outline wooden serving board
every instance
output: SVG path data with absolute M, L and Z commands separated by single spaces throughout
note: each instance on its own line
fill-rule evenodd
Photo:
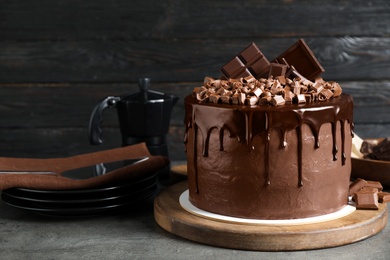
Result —
M 179 203 L 179 197 L 187 188 L 187 182 L 182 182 L 171 186 L 162 191 L 156 198 L 154 204 L 154 216 L 156 221 L 162 228 L 171 233 L 184 238 L 197 242 L 209 245 L 235 249 L 269 251 L 282 251 L 316 249 L 332 247 L 349 244 L 372 236 L 380 232 L 386 226 L 388 215 L 387 204 L 379 204 L 379 210 L 357 210 L 346 216 L 338 219 L 320 223 L 297 225 L 268 225 L 233 223 L 204 218 L 193 214 L 183 209 Z

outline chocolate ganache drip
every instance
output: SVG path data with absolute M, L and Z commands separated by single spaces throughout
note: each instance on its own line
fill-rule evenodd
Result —
M 302 175 L 302 125 L 307 124 L 312 131 L 315 141 L 314 148 L 320 148 L 319 137 L 321 126 L 326 123 L 330 123 L 332 127 L 333 148 L 332 151 L 334 161 L 338 161 L 338 149 L 336 141 L 337 122 L 340 122 L 341 140 L 342 145 L 341 150 L 342 165 L 344 165 L 346 160 L 345 149 L 345 124 L 346 120 L 350 124 L 351 136 L 353 128 L 353 106 L 352 97 L 342 94 L 339 98 L 330 99 L 326 104 L 320 102 L 301 105 L 294 104 L 277 107 L 251 106 L 212 104 L 206 104 L 198 101 L 192 96 L 187 96 L 185 101 L 186 105 L 186 113 L 185 122 L 186 128 L 185 143 L 188 143 L 188 132 L 191 127 L 194 131 L 193 143 L 194 160 L 196 160 L 197 155 L 198 131 L 200 131 L 202 137 L 201 144 L 203 157 L 208 157 L 209 149 L 210 134 L 214 129 L 218 129 L 219 135 L 220 150 L 224 151 L 224 145 L 223 141 L 224 133 L 227 132 L 230 138 L 237 138 L 237 141 L 241 143 L 246 142 L 249 150 L 253 152 L 256 148 L 253 144 L 253 138 L 256 136 L 261 136 L 265 144 L 264 159 L 266 184 L 271 186 L 271 181 L 269 169 L 269 143 L 271 138 L 269 133 L 271 129 L 276 129 L 279 134 L 281 142 L 280 146 L 281 150 L 289 144 L 285 133 L 296 130 L 298 142 L 298 187 L 303 186 Z M 194 162 L 195 170 L 196 180 L 197 178 L 196 161 Z

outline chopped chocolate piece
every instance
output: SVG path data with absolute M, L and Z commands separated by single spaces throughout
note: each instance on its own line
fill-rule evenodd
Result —
M 252 92 L 256 97 L 260 97 L 260 95 L 264 92 L 259 88 L 255 88 Z
M 253 105 L 255 100 L 250 101 L 245 101 L 246 98 L 250 98 L 250 96 L 255 96 L 258 100 L 257 104 L 262 105 L 280 105 L 284 102 L 271 102 L 273 97 L 281 96 L 281 98 L 276 98 L 276 100 L 285 100 L 284 104 L 287 103 L 312 103 L 320 99 L 319 94 L 316 93 L 315 84 L 322 84 L 327 86 L 327 88 L 323 87 L 320 94 L 325 91 L 326 95 L 330 96 L 334 95 L 331 89 L 331 85 L 321 79 L 321 81 L 316 80 L 316 83 L 296 78 L 292 80 L 283 76 L 257 79 L 250 75 L 243 78 L 237 79 L 214 79 L 210 77 L 205 77 L 203 86 L 194 88 L 193 95 L 195 97 L 201 102 L 221 103 L 238 105 L 244 104 Z M 267 96 L 267 100 L 259 100 L 259 99 Z
M 271 103 L 272 97 L 270 96 L 264 96 L 260 98 L 259 101 L 259 105 L 269 105 Z
M 378 191 L 382 191 L 383 189 L 383 188 L 380 182 L 376 181 L 366 181 L 367 183 L 363 186 L 366 187 L 370 187 L 378 189 Z
M 195 95 L 199 93 L 203 90 L 201 89 L 205 87 L 195 87 L 193 90 L 193 96 L 197 96 Z
M 261 77 L 268 76 L 268 74 L 270 63 L 268 60 L 258 48 L 255 43 L 252 43 L 242 51 L 235 57 L 221 68 L 222 73 L 228 78 L 237 78 L 251 76 L 257 77 Z
M 350 184 L 349 189 L 349 194 L 350 196 L 355 195 L 353 194 L 359 191 L 366 185 L 367 181 L 363 179 L 359 178 L 354 181 L 354 182 Z
M 225 96 L 221 96 L 220 98 L 221 102 L 225 104 L 229 104 L 230 102 L 230 96 L 226 95 Z
M 318 100 L 318 94 L 314 92 L 310 92 L 305 95 L 310 95 L 311 96 L 311 100 L 314 101 Z
M 378 201 L 381 203 L 385 203 L 390 202 L 390 193 L 386 192 L 378 192 Z
M 220 95 L 216 94 L 211 94 L 209 97 L 209 102 L 212 103 L 218 103 L 219 99 L 220 99 Z
M 292 103 L 295 96 L 295 94 L 289 90 L 286 90 L 285 88 L 284 98 L 287 104 L 288 103 Z
M 313 85 L 312 84 L 310 88 L 316 92 L 314 93 L 318 93 L 317 94 L 321 92 L 324 88 L 323 84 L 321 82 L 317 81 L 314 81 L 316 82 Z
M 249 76 L 248 76 L 244 78 L 243 79 L 243 83 L 250 83 L 256 81 L 256 78 L 251 75 Z
M 301 86 L 299 82 L 300 81 L 292 81 L 294 82 L 293 89 L 294 94 L 297 95 L 301 94 Z
M 271 101 L 272 103 L 272 105 L 276 106 L 280 106 L 285 104 L 285 100 L 284 99 L 281 95 L 276 95 L 278 96 L 274 96 Z
M 216 93 L 219 95 L 225 95 L 228 91 L 225 89 L 221 87 L 221 88 L 218 89 Z
M 332 82 L 332 86 L 333 96 L 336 97 L 340 96 L 342 94 L 342 90 L 341 86 L 337 83 L 336 82 Z
M 287 81 L 286 83 L 286 77 L 284 76 L 277 76 L 276 78 L 282 85 L 286 85 Z
M 246 100 L 247 104 L 252 106 L 257 104 L 258 102 L 258 98 L 255 96 L 249 96 L 251 97 L 247 97 Z
M 304 94 L 305 98 L 307 103 L 311 103 L 312 101 L 312 95 L 310 94 Z
M 243 104 L 245 103 L 245 99 L 246 97 L 244 93 L 237 93 L 233 95 L 232 98 L 232 103 L 235 104 Z
M 215 79 L 211 77 L 207 76 L 204 78 L 203 84 L 206 84 L 204 85 L 212 83 L 214 80 L 215 82 Z
M 356 204 L 356 208 L 359 209 L 370 209 L 377 210 L 378 208 L 378 193 L 377 191 L 375 192 L 358 192 L 354 194 L 354 200 Z
M 306 103 L 306 98 L 304 94 L 297 94 L 299 95 L 295 95 L 294 100 L 297 101 L 295 102 L 299 104 L 303 103 Z
M 324 101 L 329 100 L 332 96 L 333 98 L 333 92 L 331 90 L 327 89 L 324 88 L 324 90 L 323 88 L 319 94 L 319 99 L 320 101 Z
M 300 39 L 299 41 L 290 47 L 283 53 L 276 58 L 275 60 L 277 63 L 284 64 L 283 59 L 285 59 L 288 64 L 295 67 L 297 71 L 305 77 L 310 80 L 314 79 L 325 71 L 303 39 Z

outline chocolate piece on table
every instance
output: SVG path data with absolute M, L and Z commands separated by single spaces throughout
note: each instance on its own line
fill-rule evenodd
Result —
M 383 187 L 380 182 L 376 181 L 365 181 L 367 182 L 364 187 L 370 187 L 375 188 L 379 191 L 382 191 L 383 189 Z
M 390 139 L 388 138 L 386 138 L 377 145 L 372 148 L 372 151 L 369 155 L 368 153 L 368 158 L 378 160 L 390 161 Z
M 354 194 L 354 200 L 356 204 L 356 208 L 359 209 L 370 209 L 377 210 L 378 208 L 378 192 L 376 191 L 374 192 L 358 192 Z
M 355 193 L 355 194 L 358 193 L 377 193 L 379 192 L 378 188 L 371 187 L 367 186 L 364 186 L 362 189 Z
M 349 189 L 349 195 L 351 196 L 355 194 L 353 193 L 359 192 L 357 191 L 361 190 L 366 184 L 368 182 L 363 179 L 359 178 L 354 181 L 354 182 L 350 184 Z
M 390 202 L 390 193 L 386 192 L 378 192 L 378 201 L 381 203 L 385 203 Z
M 299 41 L 290 47 L 283 53 L 276 58 L 275 62 L 282 64 L 284 64 L 283 59 L 285 59 L 289 65 L 294 66 L 298 72 L 308 79 L 313 80 L 325 71 L 311 50 L 307 45 L 303 39 L 300 39 Z
M 224 74 L 226 78 L 235 78 L 246 77 L 251 75 L 257 78 L 267 76 L 268 74 L 270 63 L 268 60 L 258 48 L 255 43 L 252 43 L 242 51 L 235 57 L 221 68 L 222 73 Z
M 366 155 L 370 153 L 372 153 L 373 149 L 377 144 L 378 146 L 378 141 L 376 140 L 364 140 L 361 146 L 360 151 L 362 153 Z

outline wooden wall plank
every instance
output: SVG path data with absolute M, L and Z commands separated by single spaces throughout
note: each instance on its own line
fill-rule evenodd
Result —
M 103 124 L 105 144 L 97 147 L 88 145 L 87 129 L 90 113 L 98 101 L 109 95 L 123 95 L 137 91 L 136 81 L 140 77 L 149 76 L 153 81 L 152 89 L 180 96 L 180 100 L 173 110 L 170 131 L 168 137 L 172 158 L 182 161 L 185 157 L 182 139 L 184 132 L 184 97 L 208 75 L 218 77 L 220 67 L 250 43 L 255 42 L 269 59 L 274 58 L 301 37 L 305 39 L 325 69 L 324 79 L 337 81 L 342 85 L 344 92 L 353 95 L 355 103 L 354 121 L 356 133 L 363 137 L 381 137 L 390 136 L 390 54 L 388 50 L 390 43 L 390 4 L 387 0 L 325 1 L 316 0 L 236 1 L 195 1 L 117 0 L 113 1 L 39 0 L 35 1 L 20 0 L 0 2 L 0 156 L 49 157 L 63 156 L 120 146 L 120 138 L 115 110 L 106 111 Z
M 213 38 L 217 37 L 227 39 L 266 37 L 286 37 L 297 36 L 301 37 L 346 35 L 359 36 L 388 35 L 390 31 L 389 3 L 385 0 L 366 1 L 362 0 L 348 1 L 323 1 L 319 0 L 309 1 L 287 1 L 283 0 L 269 1 L 260 1 L 252 0 L 243 2 L 237 1 L 209 1 L 205 0 L 191 1 L 124 0 L 108 1 L 94 0 L 96 1 L 42 0 L 38 1 L 20 0 L 18 1 L 3 1 L 0 5 L 0 38 L 11 40 L 35 40 L 39 39 L 62 40 L 109 39 L 150 39 Z
M 100 145 L 90 145 L 88 141 L 87 128 L 45 128 L 23 129 L 0 129 L 0 157 L 19 157 L 46 158 L 65 157 L 85 153 L 104 150 L 122 146 L 119 129 L 115 128 L 104 128 L 104 142 Z M 171 160 L 185 160 L 185 153 L 183 140 L 184 134 L 184 128 L 180 127 L 171 127 L 167 140 Z
M 88 126 L 90 116 L 97 103 L 107 96 L 124 96 L 138 91 L 138 85 L 134 83 L 119 83 L 117 84 L 9 84 L 0 84 L 0 128 L 16 128 L 63 127 L 84 127 Z M 179 97 L 179 101 L 173 109 L 171 123 L 173 125 L 182 125 L 184 118 L 184 97 L 192 92 L 193 88 L 201 83 L 152 83 L 151 89 L 173 95 Z M 107 109 L 104 113 L 104 119 L 103 126 L 112 127 L 118 126 L 116 109 Z
M 206 75 L 218 77 L 222 74 L 218 69 L 248 45 L 252 41 L 256 42 L 265 55 L 271 60 L 297 41 L 297 38 L 283 38 L 261 39 L 212 40 L 183 40 L 158 42 L 154 41 L 93 41 L 71 42 L 0 42 L 0 82 L 36 83 L 49 82 L 134 82 L 138 77 L 145 76 L 151 77 L 156 81 L 173 82 L 190 81 L 197 82 Z M 388 79 L 390 74 L 390 54 L 387 49 L 390 44 L 390 38 L 360 37 L 353 38 L 346 36 L 338 38 L 306 38 L 307 42 L 325 69 L 324 78 L 335 80 L 369 80 Z
M 66 127 L 87 127 L 92 110 L 98 102 L 107 96 L 124 96 L 138 91 L 138 86 L 134 83 L 120 84 L 48 84 L 37 85 L 19 84 L 0 84 L 0 112 L 1 128 L 13 128 Z M 390 83 L 386 81 L 372 82 L 340 82 L 344 92 L 353 95 L 355 105 L 354 120 L 358 124 L 390 123 Z M 192 92 L 193 88 L 201 84 L 201 79 L 198 83 L 191 82 L 169 83 L 152 83 L 153 90 L 176 95 L 179 99 L 172 112 L 171 125 L 182 126 L 184 118 L 184 97 Z M 108 109 L 104 114 L 104 120 L 103 125 L 107 127 L 118 127 L 116 109 Z

